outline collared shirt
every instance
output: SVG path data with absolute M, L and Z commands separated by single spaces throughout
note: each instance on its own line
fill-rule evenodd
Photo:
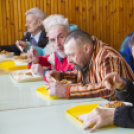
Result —
M 42 31 L 39 32 L 39 33 L 34 36 L 31 34 L 31 38 L 34 38 L 37 43 L 39 42 L 39 39 Z
M 95 49 L 94 50 L 92 58 L 91 58 L 88 70 L 88 84 L 85 84 L 85 83 L 82 78 L 82 73 L 79 71 L 75 70 L 75 71 L 63 73 L 62 75 L 64 79 L 68 79 L 78 84 L 69 84 L 66 89 L 66 97 L 69 98 L 80 98 L 99 97 L 103 97 L 108 99 L 112 94 L 112 99 L 115 99 L 116 97 L 115 92 L 106 88 L 104 82 L 103 84 L 103 80 L 107 74 L 112 72 L 116 72 L 123 78 L 127 78 L 131 80 L 132 81 L 134 81 L 134 76 L 132 71 L 130 67 L 122 56 L 114 49 L 108 45 L 100 41 L 96 38 L 94 44 Z

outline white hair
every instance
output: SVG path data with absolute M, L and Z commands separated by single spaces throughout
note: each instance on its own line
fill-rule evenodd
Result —
M 56 25 L 53 25 L 49 28 L 49 32 L 50 30 L 53 26 L 63 26 L 68 34 L 72 31 L 71 30 L 69 26 L 70 25 L 58 24 L 54 24 Z
M 40 19 L 44 20 L 46 16 L 44 12 L 45 11 L 43 11 L 37 7 L 33 8 L 32 8 L 26 11 L 25 15 L 32 14 L 34 15 L 36 19 Z
M 68 18 L 66 18 L 62 15 L 58 14 L 54 14 L 49 16 L 43 21 L 43 26 L 48 28 L 49 29 L 52 25 L 56 25 L 61 24 L 68 26 L 69 25 L 68 20 Z

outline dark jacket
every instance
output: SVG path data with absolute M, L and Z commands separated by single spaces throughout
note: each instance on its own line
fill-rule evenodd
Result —
M 117 96 L 120 100 L 133 103 L 133 107 L 129 106 L 119 107 L 116 108 L 114 115 L 114 125 L 126 128 L 134 128 L 134 84 L 130 81 L 128 79 L 124 79 L 127 83 L 127 85 L 125 89 L 121 90 L 116 89 L 115 92 Z
M 17 44 L 13 44 L 11 45 L 0 45 L 0 50 L 5 50 L 10 52 L 14 52 L 15 55 L 20 55 L 21 52 L 16 45 Z M 38 46 L 42 48 L 44 48 L 48 42 L 48 38 L 46 37 L 46 33 L 44 29 L 43 29 L 39 39 Z M 31 33 L 27 32 L 26 33 L 22 39 L 20 40 L 25 41 L 30 41 Z

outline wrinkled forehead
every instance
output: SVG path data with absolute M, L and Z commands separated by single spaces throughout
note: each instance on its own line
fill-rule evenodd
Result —
M 54 38 L 58 36 L 59 34 L 62 35 L 60 34 L 65 34 L 66 32 L 64 27 L 62 26 L 57 25 L 55 26 L 51 26 L 48 32 L 48 37 L 50 38 Z

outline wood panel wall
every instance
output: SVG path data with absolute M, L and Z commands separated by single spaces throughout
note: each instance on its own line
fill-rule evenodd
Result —
M 132 0 L 0 0 L 0 45 L 9 45 L 15 42 L 16 40 L 21 39 L 26 28 L 25 25 L 25 17 L 24 13 L 29 9 L 36 6 L 43 10 L 47 15 L 47 16 L 51 14 L 61 14 L 69 18 L 70 23 L 78 25 L 78 28 L 86 31 L 91 34 L 89 35 L 94 35 L 100 39 L 114 47 L 114 48 L 118 50 L 123 40 L 126 35 L 134 30 L 134 1 Z

